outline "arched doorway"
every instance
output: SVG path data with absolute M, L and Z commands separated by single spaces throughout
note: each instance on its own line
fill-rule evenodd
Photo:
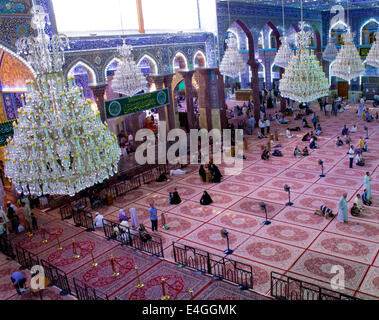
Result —
M 97 81 L 96 74 L 94 70 L 87 64 L 81 61 L 79 61 L 70 68 L 67 74 L 68 78 L 74 77 L 77 86 L 83 88 L 84 95 L 86 99 L 90 99 L 94 105 L 95 103 L 95 96 L 89 86 L 96 85 Z
M 206 59 L 204 53 L 200 51 L 199 51 L 194 54 L 193 64 L 194 68 L 201 67 L 206 67 Z
M 372 45 L 374 42 L 376 38 L 375 39 L 375 34 L 377 31 L 379 26 L 379 22 L 375 19 L 371 18 L 362 25 L 360 29 L 360 44 L 363 45 Z
M 188 68 L 188 63 L 186 58 L 181 52 L 177 52 L 174 57 L 173 60 L 173 70 L 174 72 L 180 69 L 185 70 L 189 69 Z

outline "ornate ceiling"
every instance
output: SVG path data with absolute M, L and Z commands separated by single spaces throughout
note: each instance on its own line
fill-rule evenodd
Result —
M 326 10 L 330 10 L 333 5 L 342 5 L 345 9 L 348 1 L 344 0 L 303 0 L 303 8 L 306 9 L 320 10 L 322 11 Z M 377 0 L 349 0 L 350 6 L 351 9 L 366 8 L 377 8 L 379 5 Z M 271 5 L 280 6 L 282 5 L 282 0 L 229 0 L 231 2 L 245 2 L 253 4 Z M 291 7 L 300 8 L 300 0 L 284 0 L 285 7 Z M 227 2 L 228 0 L 217 0 L 220 2 Z

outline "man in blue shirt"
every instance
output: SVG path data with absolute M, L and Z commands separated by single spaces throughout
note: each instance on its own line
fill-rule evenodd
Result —
M 149 213 L 152 227 L 152 231 L 157 231 L 158 227 L 157 229 L 158 223 L 157 210 L 154 206 L 154 202 L 150 203 Z
M 362 201 L 364 205 L 370 206 L 372 205 L 372 201 L 368 199 L 368 196 L 367 189 L 364 189 L 364 192 L 362 196 Z

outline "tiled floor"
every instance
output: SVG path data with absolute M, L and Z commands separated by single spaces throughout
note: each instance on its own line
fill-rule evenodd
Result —
M 227 241 L 221 237 L 220 230 L 225 227 L 229 232 L 230 247 L 235 251 L 229 258 L 249 264 L 254 268 L 254 290 L 264 295 L 269 293 L 270 272 L 274 271 L 285 274 L 330 288 L 331 268 L 334 264 L 345 268 L 345 293 L 365 299 L 379 299 L 379 172 L 378 168 L 379 162 L 379 127 L 377 122 L 367 123 L 358 118 L 354 107 L 335 117 L 325 118 L 323 113 L 318 112 L 324 132 L 318 141 L 320 149 L 310 151 L 310 156 L 298 159 L 293 156 L 293 150 L 296 145 L 301 149 L 309 143 L 300 141 L 306 130 L 296 134 L 289 140 L 284 135 L 285 128 L 299 126 L 301 122 L 290 119 L 289 125 L 283 126 L 272 123 L 272 132 L 278 129 L 283 157 L 264 161 L 260 159 L 260 146 L 267 144 L 267 139 L 258 140 L 255 134 L 247 137 L 249 145 L 241 175 L 225 176 L 220 184 L 201 183 L 196 169 L 186 175 L 172 177 L 171 182 L 147 184 L 117 200 L 113 206 L 101 210 L 107 219 L 117 220 L 119 209 L 136 207 L 140 221 L 150 227 L 147 209 L 153 199 L 160 215 L 164 211 L 170 230 L 159 228 L 158 234 L 162 237 L 165 257 L 172 260 L 171 241 L 178 241 L 223 256 Z M 371 172 L 374 203 L 360 218 L 349 215 L 348 223 L 339 223 L 336 218 L 325 218 L 314 214 L 314 210 L 325 204 L 337 213 L 337 203 L 343 192 L 348 192 L 349 209 L 357 192 L 362 193 L 364 175 L 367 170 Z M 358 125 L 358 132 L 351 134 L 352 144 L 356 146 L 360 136 L 365 137 L 364 125 L 369 127 L 369 152 L 364 153 L 367 166 L 348 169 L 347 146 L 335 147 L 335 140 L 345 123 L 350 128 L 354 123 Z M 120 292 L 127 298 L 149 297 L 156 285 L 155 278 L 158 269 L 153 268 L 146 271 L 151 292 L 135 290 L 132 284 L 125 284 Z M 65 250 L 59 253 L 52 249 L 44 252 L 45 258 L 59 262 L 61 268 L 74 273 L 80 267 Z M 79 231 L 75 236 L 85 259 L 82 264 L 89 264 L 88 247 L 90 241 L 96 250 L 97 242 L 105 240 Z M 196 298 L 207 298 L 211 289 L 220 297 L 228 296 L 229 291 L 221 292 L 218 285 L 191 280 L 197 287 L 204 287 L 196 294 Z M 184 300 L 188 295 L 183 280 L 178 281 L 179 289 L 171 288 L 172 295 Z M 177 187 L 183 203 L 170 206 L 167 193 Z M 204 189 L 208 191 L 214 201 L 211 206 L 199 206 L 199 200 Z M 64 247 L 70 248 L 72 235 L 62 225 L 62 243 Z M 266 216 L 259 206 L 263 200 L 266 204 L 268 216 L 272 223 L 267 226 L 262 224 Z M 285 183 L 291 187 L 291 200 L 294 206 L 286 206 L 289 194 L 282 189 Z M 99 261 L 107 268 L 104 252 L 113 248 L 111 242 L 108 249 L 98 253 Z M 319 159 L 323 160 L 325 177 L 320 177 L 321 168 L 318 164 Z M 181 279 L 191 279 L 191 274 L 183 274 Z M 124 257 L 120 265 L 131 264 Z M 33 242 L 26 245 L 34 246 Z M 319 110 L 315 104 L 314 110 Z

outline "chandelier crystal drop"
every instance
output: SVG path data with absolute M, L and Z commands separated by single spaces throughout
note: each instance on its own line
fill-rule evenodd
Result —
M 224 54 L 223 58 L 220 64 L 219 69 L 222 74 L 228 76 L 232 78 L 238 78 L 239 74 L 246 71 L 247 65 L 239 51 L 237 47 L 237 40 L 234 38 L 230 38 L 226 40 L 228 47 Z
M 282 37 L 281 38 L 281 45 L 276 55 L 274 60 L 274 64 L 280 67 L 285 68 L 288 66 L 288 63 L 293 55 L 293 53 L 289 45 L 288 40 L 286 36 Z
M 14 131 L 13 138 L 8 138 L 8 144 L 5 153 L 5 174 L 12 180 L 17 192 L 27 195 L 57 194 L 72 195 L 86 188 L 103 181 L 116 173 L 121 153 L 115 135 L 111 133 L 107 125 L 102 123 L 99 111 L 94 112 L 91 107 L 91 101 L 84 98 L 83 89 L 76 86 L 74 78 L 66 80 L 62 71 L 62 67 L 65 62 L 63 49 L 68 46 L 68 40 L 66 36 L 60 35 L 54 35 L 51 40 L 44 30 L 48 16 L 40 6 L 34 6 L 32 14 L 32 27 L 37 30 L 37 36 L 20 39 L 17 44 L 18 52 L 27 56 L 27 60 L 32 66 L 36 72 L 36 81 L 26 81 L 27 90 L 22 102 L 22 107 L 18 109 L 18 120 L 13 123 Z
M 291 56 L 289 63 L 279 83 L 279 89 L 282 97 L 288 98 L 300 102 L 306 102 L 313 101 L 321 97 L 327 96 L 329 92 L 329 83 L 321 67 L 317 58 L 314 54 L 312 50 L 306 49 L 309 45 L 311 33 L 310 31 L 304 32 L 304 22 L 301 20 L 301 31 L 296 34 L 296 43 L 297 49 L 295 54 Z
M 355 78 L 364 74 L 365 68 L 354 43 L 350 27 L 348 27 L 347 31 L 344 35 L 344 43 L 339 51 L 331 69 L 333 76 L 336 76 L 347 81 L 349 81 Z
M 123 45 L 117 48 L 119 54 L 120 62 L 115 72 L 111 85 L 113 91 L 127 96 L 132 96 L 141 91 L 147 89 L 147 81 L 144 75 L 134 61 L 131 53 L 132 51 L 132 46 L 126 44 L 124 38 Z
M 330 37 L 327 45 L 322 55 L 323 60 L 331 62 L 330 61 L 336 60 L 335 59 L 336 57 L 338 52 L 337 48 L 334 41 L 333 41 Z
M 377 32 L 376 35 L 376 40 L 373 44 L 366 58 L 366 63 L 376 68 L 379 68 L 379 32 Z

